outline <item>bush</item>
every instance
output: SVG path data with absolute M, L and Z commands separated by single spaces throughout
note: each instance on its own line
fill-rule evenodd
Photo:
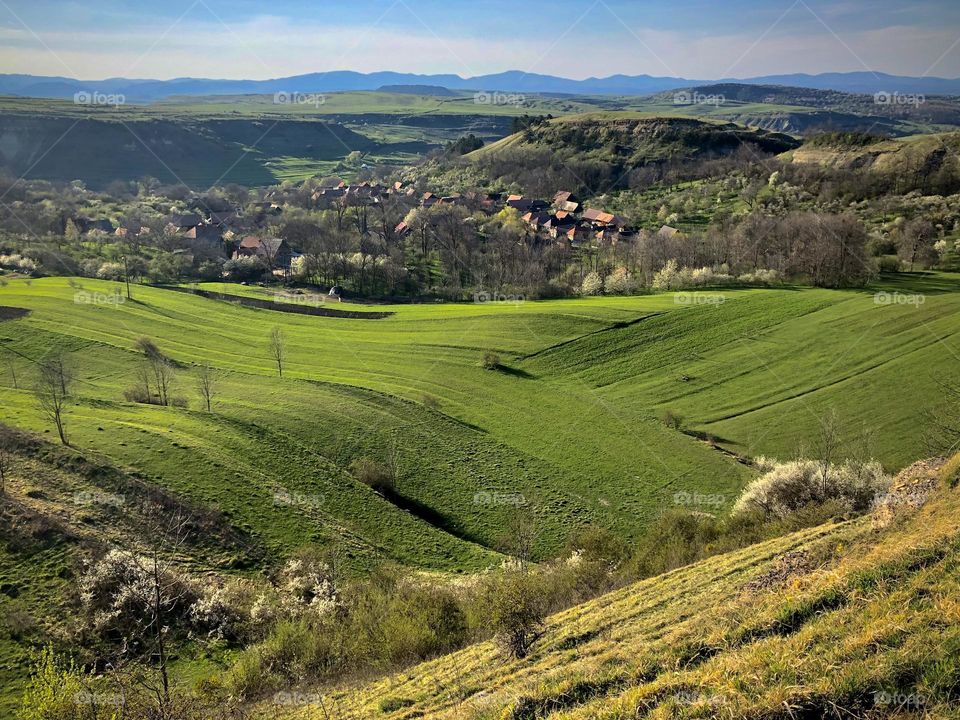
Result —
M 616 269 L 604 279 L 604 292 L 607 294 L 628 294 L 634 292 L 637 287 L 637 283 L 626 269 L 621 267 Z
M 249 281 L 253 281 L 261 279 L 269 270 L 265 263 L 257 257 L 240 257 L 240 258 L 228 260 L 223 267 L 223 271 L 227 278 L 234 282 Z
M 395 474 L 391 468 L 373 459 L 364 457 L 354 461 L 350 464 L 350 469 L 355 478 L 378 492 L 385 494 L 392 492 L 395 488 Z
M 580 291 L 582 295 L 589 296 L 599 295 L 603 289 L 603 281 L 599 274 L 595 272 L 589 272 L 584 278 L 581 284 Z
M 495 353 L 489 351 L 484 353 L 481 362 L 482 367 L 487 370 L 494 370 L 500 367 L 501 361 L 500 357 Z
M 890 257 L 888 256 L 879 258 L 877 262 L 878 271 L 882 273 L 896 273 L 900 271 L 901 267 L 900 260 L 896 257 Z
M 682 430 L 684 421 L 682 416 L 670 410 L 666 410 L 661 416 L 661 422 L 667 427 L 674 430 Z
M 513 570 L 505 573 L 490 582 L 486 589 L 483 602 L 489 626 L 495 634 L 495 638 L 506 654 L 515 658 L 526 657 L 531 647 L 541 635 L 545 619 L 546 606 L 544 595 L 534 574 Z
M 125 270 L 123 264 L 112 262 L 105 262 L 99 268 L 96 274 L 97 278 L 102 279 L 116 281 L 122 281 L 125 277 Z
M 778 465 L 748 485 L 734 507 L 734 515 L 760 510 L 765 515 L 782 519 L 806 506 L 833 502 L 850 512 L 864 512 L 870 508 L 876 496 L 887 490 L 890 482 L 879 463 L 849 463 L 839 466 L 830 465 L 825 474 L 820 463 L 810 460 L 800 460 Z

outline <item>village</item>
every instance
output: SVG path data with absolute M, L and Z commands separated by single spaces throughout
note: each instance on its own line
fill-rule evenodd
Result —
M 287 278 L 304 250 L 293 237 L 273 236 L 287 208 L 299 208 L 314 212 L 331 211 L 337 215 L 339 226 L 348 211 L 354 210 L 363 219 L 359 228 L 362 234 L 374 231 L 365 219 L 368 210 L 390 208 L 394 217 L 409 217 L 412 210 L 426 210 L 439 206 L 459 206 L 469 212 L 492 216 L 505 210 L 513 210 L 527 229 L 523 242 L 533 245 L 554 245 L 574 249 L 595 249 L 633 240 L 638 232 L 622 218 L 600 209 L 588 207 L 570 191 L 558 191 L 550 201 L 517 194 L 475 191 L 443 195 L 428 191 L 423 192 L 401 182 L 386 185 L 375 182 L 348 183 L 340 181 L 295 198 L 283 197 L 278 190 L 269 190 L 262 200 L 225 209 L 206 207 L 202 198 L 194 198 L 189 211 L 168 213 L 161 222 L 120 221 L 116 224 L 108 219 L 93 219 L 80 215 L 70 218 L 80 234 L 96 233 L 101 237 L 111 235 L 128 243 L 149 244 L 161 238 L 170 249 L 191 263 L 198 257 L 226 260 L 257 257 L 279 278 Z M 376 229 L 385 241 L 401 241 L 413 232 L 408 219 Z M 664 225 L 659 234 L 674 235 L 678 230 Z

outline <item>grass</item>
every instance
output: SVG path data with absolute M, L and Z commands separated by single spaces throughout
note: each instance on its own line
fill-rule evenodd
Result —
M 818 527 L 715 558 L 641 582 L 553 616 L 533 654 L 524 660 L 504 660 L 491 643 L 481 644 L 368 684 L 328 689 L 322 694 L 323 708 L 338 718 L 403 717 L 468 720 L 547 718 L 561 720 L 648 718 L 766 718 L 891 716 L 895 711 L 924 713 L 929 717 L 958 717 L 960 631 L 960 573 L 956 556 L 960 545 L 960 495 L 943 490 L 926 508 L 878 533 L 867 518 Z M 773 566 L 785 552 L 803 552 L 816 560 L 812 570 L 803 571 L 781 583 L 751 591 L 744 586 Z M 279 709 L 264 703 L 255 717 L 323 718 L 320 705 Z M 385 697 L 408 699 L 402 708 L 380 702 Z
M 958 297 L 953 291 L 956 275 L 929 281 L 923 306 L 876 305 L 870 292 L 797 289 L 728 291 L 724 304 L 677 305 L 672 295 L 537 302 L 508 306 L 475 304 L 375 306 L 394 314 L 379 320 L 317 318 L 246 308 L 166 290 L 137 287 L 134 301 L 115 306 L 76 305 L 67 280 L 15 281 L 0 289 L 0 304 L 31 309 L 29 316 L 0 325 L 1 345 L 15 354 L 19 378 L 28 378 L 34 362 L 55 346 L 71 350 L 79 371 L 76 399 L 68 414 L 68 429 L 77 446 L 101 453 L 201 502 L 222 507 L 281 554 L 305 541 L 349 537 L 360 557 L 382 557 L 434 569 L 473 570 L 490 563 L 509 508 L 484 503 L 483 493 L 517 493 L 538 510 L 544 554 L 560 547 L 571 527 L 598 523 L 633 537 L 680 492 L 722 494 L 731 503 L 751 472 L 708 444 L 663 425 L 659 419 L 668 409 L 686 419 L 687 430 L 717 437 L 718 445 L 737 454 L 791 456 L 815 438 L 820 417 L 831 407 L 839 410 L 850 446 L 864 426 L 875 432 L 875 454 L 892 469 L 914 460 L 924 409 L 938 401 L 937 381 L 951 373 Z M 189 410 L 133 405 L 122 400 L 138 362 L 133 340 L 146 334 L 183 366 L 177 391 L 193 403 Z M 382 459 L 395 451 L 400 461 L 398 492 L 411 503 L 404 511 L 352 480 L 343 469 L 360 456 Z M 0 421 L 48 433 L 30 392 L 13 389 L 6 374 Z M 214 414 L 201 413 L 188 368 L 209 362 L 225 373 Z M 289 351 L 283 379 L 277 377 L 266 347 L 274 325 L 283 327 Z M 273 493 L 282 490 L 325 497 L 323 507 L 274 508 Z M 489 350 L 502 358 L 498 371 L 484 370 L 480 359 Z M 216 290 L 263 295 L 263 288 L 213 286 Z M 110 283 L 82 281 L 88 290 L 112 293 Z
M 258 550 L 257 568 L 275 566 L 303 544 L 340 544 L 354 573 L 385 560 L 431 572 L 471 573 L 496 565 L 503 559 L 496 549 L 518 501 L 533 510 L 540 536 L 537 553 L 541 558 L 561 549 L 572 530 L 592 523 L 635 538 L 682 493 L 721 496 L 728 507 L 753 473 L 732 455 L 792 455 L 814 443 L 822 413 L 835 408 L 843 420 L 845 451 L 854 451 L 863 428 L 874 431 L 873 451 L 892 471 L 915 460 L 921 443 L 924 412 L 942 401 L 938 382 L 955 374 L 959 275 L 915 275 L 884 279 L 876 288 L 851 292 L 799 288 L 720 290 L 724 303 L 678 303 L 672 294 L 499 304 L 341 305 L 337 309 L 393 313 L 382 319 L 325 318 L 254 309 L 166 289 L 135 286 L 132 301 L 102 306 L 73 303 L 79 288 L 112 296 L 115 284 L 88 279 L 10 280 L 0 288 L 0 306 L 28 309 L 28 315 L 0 323 L 0 421 L 56 440 L 29 390 L 37 361 L 56 349 L 68 352 L 77 370 L 74 396 L 67 410 L 67 433 L 79 453 L 118 465 L 195 505 L 222 510 L 224 523 Z M 40 558 L 0 554 L 0 578 L 19 584 L 37 567 L 30 591 L 0 603 L 33 603 L 40 614 L 56 616 L 55 599 L 64 595 L 63 569 L 76 559 L 75 551 L 59 545 Z M 134 342 L 146 334 L 179 365 L 175 395 L 188 399 L 188 409 L 136 405 L 122 400 L 140 361 Z M 810 613 L 841 612 L 851 591 L 783 605 L 754 631 L 758 638 L 776 628 L 803 626 Z M 357 481 L 347 469 L 361 457 L 398 464 L 396 492 L 388 499 Z M 795 540 L 752 553 L 711 561 L 715 580 L 759 566 Z M 567 689 L 586 704 L 595 685 L 607 693 L 633 683 L 598 666 Z M 222 373 L 213 413 L 202 412 L 191 374 L 203 362 Z M 615 639 L 616 632 L 577 622 L 556 641 L 575 655 L 597 638 Z M 293 303 L 294 297 L 270 288 L 209 283 L 203 289 Z M 231 552 L 194 560 L 200 569 L 248 573 L 248 564 Z M 12 681 L 22 667 L 18 640 L 0 639 L 0 672 Z M 266 346 L 274 326 L 281 326 L 289 349 L 282 379 L 278 376 Z M 679 603 L 684 592 L 707 588 L 707 576 L 667 592 L 651 590 L 650 602 Z M 875 291 L 923 295 L 920 305 L 876 304 Z M 62 494 L 84 480 L 64 475 L 45 483 Z M 669 428 L 659 419 L 668 411 L 685 418 L 683 429 Z M 489 351 L 501 358 L 497 370 L 484 370 L 481 357 Z M 383 695 L 420 704 L 424 691 Z M 558 707 L 556 701 L 534 695 L 530 707 Z M 684 665 L 716 646 L 691 647 Z M 861 581 L 855 592 L 874 592 L 878 583 Z M 493 694 L 499 686 L 463 681 Z M 717 448 L 698 438 L 714 436 Z

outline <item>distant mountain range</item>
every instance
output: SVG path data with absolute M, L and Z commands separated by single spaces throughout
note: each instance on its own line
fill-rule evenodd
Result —
M 227 95 L 376 90 L 385 86 L 430 86 L 455 90 L 494 91 L 586 95 L 648 95 L 678 88 L 733 82 L 762 85 L 775 85 L 871 94 L 878 92 L 935 95 L 960 95 L 960 78 L 908 77 L 869 72 L 776 75 L 739 79 L 708 81 L 669 77 L 615 75 L 610 77 L 575 80 L 554 76 L 515 71 L 465 78 L 455 75 L 424 75 L 390 72 L 361 73 L 350 71 L 334 71 L 258 81 L 192 78 L 153 80 L 118 78 L 94 81 L 28 75 L 0 74 L 0 94 L 44 98 L 71 98 L 77 93 L 122 94 L 128 102 L 146 102 L 176 96 Z

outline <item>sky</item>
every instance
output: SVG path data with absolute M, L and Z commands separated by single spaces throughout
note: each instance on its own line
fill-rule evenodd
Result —
M 956 0 L 839 0 L 831 3 L 818 0 L 549 0 L 494 0 L 490 2 L 451 0 L 150 0 L 0 0 L 0 72 L 63 76 L 90 80 L 114 77 L 167 79 L 177 77 L 264 79 L 335 70 L 451 73 L 467 77 L 510 70 L 583 78 L 643 74 L 703 80 L 776 74 L 869 71 L 916 76 L 960 77 L 960 3 Z

